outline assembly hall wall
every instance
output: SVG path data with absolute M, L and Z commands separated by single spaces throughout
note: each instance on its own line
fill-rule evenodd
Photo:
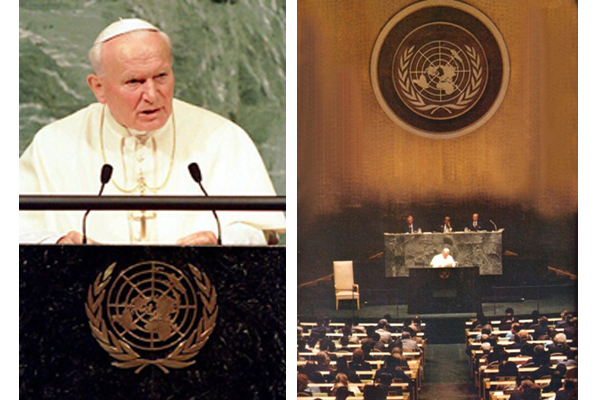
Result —
M 504 229 L 504 248 L 523 258 L 534 259 L 569 270 L 576 270 L 578 193 L 577 112 L 577 2 L 573 0 L 476 0 L 464 1 L 482 12 L 494 22 L 505 40 L 510 60 L 510 77 L 505 97 L 499 108 L 487 122 L 472 132 L 451 139 L 430 139 L 413 134 L 396 124 L 386 115 L 376 99 L 370 78 L 371 52 L 381 29 L 390 18 L 414 1 L 360 0 L 329 1 L 302 0 L 298 7 L 298 283 L 332 273 L 332 260 L 345 259 L 364 261 L 383 250 L 383 232 L 398 232 L 407 212 L 412 214 L 425 231 L 441 225 L 444 215 L 451 215 L 455 228 L 462 230 L 474 211 L 486 222 L 491 220 Z

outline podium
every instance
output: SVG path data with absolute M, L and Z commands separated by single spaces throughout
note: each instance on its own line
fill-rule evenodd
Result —
M 25 399 L 281 399 L 285 398 L 285 246 L 257 247 L 103 246 L 20 245 L 20 398 Z M 158 356 L 148 356 L 134 344 L 138 340 L 155 350 L 166 343 Z M 202 323 L 185 327 L 185 319 L 195 314 Z M 164 279 L 160 283 L 157 277 L 161 273 Z
M 472 313 L 477 311 L 480 300 L 478 285 L 479 268 L 473 267 L 460 267 L 456 268 L 409 268 L 409 280 L 410 294 L 408 306 L 408 314 L 437 313 Z

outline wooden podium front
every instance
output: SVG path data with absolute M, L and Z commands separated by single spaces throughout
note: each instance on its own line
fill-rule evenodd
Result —
M 285 246 L 252 247 L 93 246 L 20 245 L 20 399 L 285 399 Z
M 469 313 L 476 312 L 480 301 L 478 286 L 479 269 L 475 267 L 460 267 L 456 268 L 409 268 L 409 281 L 410 293 L 408 307 L 408 314 L 441 313 Z

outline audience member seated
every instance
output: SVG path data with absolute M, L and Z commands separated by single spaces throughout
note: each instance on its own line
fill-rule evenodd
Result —
M 385 400 L 387 396 L 386 392 L 382 386 L 378 384 L 365 384 L 363 391 L 363 396 L 364 400 Z
M 499 329 L 502 330 L 507 330 L 511 329 L 511 325 L 515 322 L 518 322 L 514 315 L 514 311 L 513 308 L 509 307 L 505 309 L 505 313 L 504 317 L 500 320 L 500 324 Z
M 514 336 L 522 329 L 522 325 L 518 322 L 513 322 L 510 327 L 510 331 L 506 334 L 505 338 L 508 340 L 513 340 Z
M 577 318 L 570 314 L 569 315 L 566 324 L 563 325 L 564 329 L 564 334 L 566 335 L 567 339 L 574 339 L 576 335 L 577 329 Z
M 313 348 L 319 340 L 326 337 L 327 329 L 324 325 L 324 318 L 319 318 L 316 322 L 316 326 L 312 327 L 309 337 L 308 342 L 308 346 Z
M 418 349 L 418 345 L 416 341 L 417 340 L 412 339 L 411 336 L 410 332 L 406 331 L 403 331 L 401 335 L 402 348 L 405 350 L 409 351 L 413 351 Z
M 373 351 L 374 344 L 375 344 L 371 338 L 370 340 L 362 344 L 361 347 L 362 350 L 364 355 L 364 359 L 370 361 L 374 360 L 373 356 L 371 356 L 371 352 Z
M 378 332 L 373 332 L 371 336 L 372 342 L 372 350 L 375 351 L 380 352 L 385 351 L 386 347 L 386 343 L 384 343 L 381 337 Z
M 335 395 L 335 399 L 338 400 L 346 400 L 350 395 L 351 397 L 351 393 L 348 387 L 341 386 L 336 390 Z
M 486 324 L 481 327 L 480 332 L 475 338 L 477 339 L 475 340 L 481 340 L 482 335 L 486 335 L 487 334 L 488 336 L 492 334 L 493 329 L 491 325 L 490 324 Z
M 471 330 L 475 331 L 481 329 L 485 326 L 489 324 L 489 320 L 485 315 L 481 306 L 479 306 L 479 310 L 477 312 L 476 319 L 473 321 Z
M 392 316 L 388 313 L 383 316 L 383 319 L 387 321 L 387 330 L 392 333 L 397 333 L 398 331 L 398 329 L 390 325 L 393 323 Z
M 393 380 L 400 380 L 405 383 L 410 383 L 412 382 L 410 377 L 406 375 L 399 365 L 398 359 L 392 356 L 385 357 L 383 366 L 379 369 L 377 371 L 374 378 L 376 382 L 380 383 L 385 390 L 388 391 Z M 399 394 L 403 391 L 399 388 L 395 389 Z
M 397 367 L 403 370 L 407 370 L 410 369 L 410 368 L 402 353 L 402 348 L 400 347 L 393 347 L 390 352 L 392 357 L 396 358 L 398 360 L 398 364 Z
M 306 340 L 302 339 L 299 339 L 297 342 L 298 352 L 303 352 L 301 353 L 307 352 L 310 350 L 306 347 L 307 345 L 307 344 Z
M 487 359 L 487 363 L 488 365 L 492 363 L 508 357 L 508 352 L 507 354 L 503 346 L 496 344 L 498 345 L 494 346 L 492 352 L 488 355 Z
M 310 382 L 317 383 L 324 383 L 325 379 L 320 372 L 322 371 L 329 372 L 331 371 L 330 364 L 330 359 L 328 355 L 323 351 L 319 351 L 316 356 L 316 363 L 312 361 L 307 361 L 306 365 L 299 372 L 309 377 Z
M 563 309 L 560 314 L 561 320 L 559 321 L 555 324 L 556 328 L 564 328 L 563 324 L 564 325 L 566 324 L 569 317 L 572 316 L 572 312 L 571 314 L 567 309 Z
M 508 360 L 509 356 L 508 354 L 502 354 L 498 360 L 498 377 L 518 377 L 519 373 L 517 365 L 513 362 Z
M 541 397 L 541 390 L 539 386 L 530 380 L 525 380 L 521 382 L 521 383 L 517 391 L 510 395 L 509 400 L 539 400 Z
M 551 376 L 555 370 L 550 367 L 550 357 L 548 353 L 544 351 L 544 356 L 538 357 L 539 363 L 539 368 L 531 373 L 534 380 L 540 379 L 543 377 Z
M 361 380 L 354 370 L 350 369 L 348 365 L 348 361 L 344 357 L 340 357 L 336 363 L 336 369 L 330 372 L 329 376 L 327 380 L 329 382 L 333 382 L 338 374 L 344 374 L 350 382 L 355 383 L 361 383 Z
M 551 377 L 551 381 L 549 385 L 542 391 L 546 392 L 552 392 L 557 393 L 563 386 L 563 380 L 567 370 L 566 366 L 559 364 L 552 372 Z
M 349 365 L 349 369 L 355 372 L 358 371 L 371 371 L 372 367 L 369 363 L 365 362 L 364 353 L 362 349 L 358 348 L 353 351 L 352 357 L 352 361 Z
M 534 346 L 532 357 L 528 364 L 529 365 L 538 367 L 542 365 L 550 360 L 550 355 L 545 349 L 543 345 L 539 344 L 538 344 Z
M 566 355 L 567 359 L 558 363 L 558 365 L 565 365 L 566 367 L 573 366 L 577 366 L 577 355 L 575 351 L 571 349 L 569 350 L 568 350 Z
M 348 347 L 349 345 L 349 337 L 347 336 L 342 336 L 339 341 L 339 345 L 341 345 L 334 351 L 339 352 L 352 352 L 352 350 Z
M 563 333 L 557 333 L 553 339 L 553 343 L 547 347 L 550 354 L 558 353 L 562 353 L 563 355 L 567 355 L 567 353 L 570 349 L 570 347 L 566 341 L 566 335 Z
M 540 315 L 538 310 L 533 310 L 531 314 L 531 318 L 532 322 L 527 324 L 526 327 L 526 329 L 532 329 L 536 326 L 538 326 L 539 322 Z
M 298 372 L 297 377 L 297 397 L 312 397 L 312 393 L 307 390 L 309 382 L 309 379 L 307 375 Z
M 527 343 L 527 340 L 529 340 L 529 336 L 526 330 L 522 329 L 516 333 L 513 337 L 514 342 L 508 346 L 507 345 L 507 349 L 517 349 L 521 350 Z
M 569 400 L 570 398 L 569 396 L 571 392 L 575 389 L 575 383 L 574 381 L 569 379 L 565 379 L 564 388 L 564 389 L 559 390 L 556 395 L 555 400 Z
M 357 316 L 353 320 L 351 325 L 352 333 L 355 333 L 366 334 L 367 332 L 366 328 L 363 326 L 359 325 Z
M 359 344 L 360 342 L 360 338 L 359 340 L 358 336 L 352 334 L 352 330 L 351 326 L 346 325 L 342 328 L 341 332 L 343 336 L 347 336 L 349 344 Z
M 424 330 L 423 324 L 421 319 L 419 315 L 412 317 L 412 321 L 411 325 L 415 327 L 418 333 L 419 332 L 423 332 Z
M 415 337 L 418 331 L 419 333 L 420 329 L 416 324 L 415 325 L 412 319 L 408 318 L 406 320 L 405 318 L 403 325 L 402 332 L 407 332 L 409 333 L 411 337 Z
M 349 381 L 347 376 L 343 373 L 338 373 L 333 381 L 333 386 L 330 392 L 329 391 L 329 396 L 335 397 L 336 396 L 336 392 L 341 388 L 345 388 L 345 389 L 349 390 Z
M 539 340 L 540 337 L 548 334 L 548 319 L 546 316 L 542 316 L 539 320 L 539 324 L 534 329 L 534 331 L 532 335 L 533 340 Z
M 391 333 L 388 328 L 388 321 L 384 319 L 381 319 L 378 323 L 377 328 L 375 332 L 380 335 L 380 341 L 384 344 L 386 345 L 392 342 L 392 337 Z

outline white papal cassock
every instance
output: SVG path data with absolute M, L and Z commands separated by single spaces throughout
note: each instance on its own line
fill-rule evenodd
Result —
M 232 122 L 209 111 L 175 99 L 173 103 L 173 117 L 160 129 L 147 135 L 137 136 L 118 124 L 104 105 L 96 103 L 41 129 L 20 159 L 20 194 L 75 194 L 96 195 L 100 187 L 99 175 L 103 164 L 110 163 L 114 169 L 112 179 L 103 191 L 107 195 L 179 195 L 204 196 L 188 172 L 189 163 L 196 162 L 201 168 L 204 186 L 210 195 L 256 195 L 263 196 L 276 195 L 262 160 L 253 142 L 243 130 Z M 210 211 L 185 212 L 181 211 L 167 211 L 147 212 L 143 217 L 139 212 L 117 211 L 91 211 L 87 221 L 87 234 L 91 239 L 103 243 L 149 243 L 174 244 L 176 240 L 194 232 L 210 230 L 217 233 L 216 221 Z M 285 218 L 282 212 L 234 212 L 218 211 L 223 233 L 223 244 L 265 244 L 264 230 L 285 230 Z M 20 212 L 20 242 L 54 242 L 70 230 L 81 231 L 83 211 L 32 212 Z M 147 230 L 145 238 L 140 237 L 142 220 L 146 220 Z

